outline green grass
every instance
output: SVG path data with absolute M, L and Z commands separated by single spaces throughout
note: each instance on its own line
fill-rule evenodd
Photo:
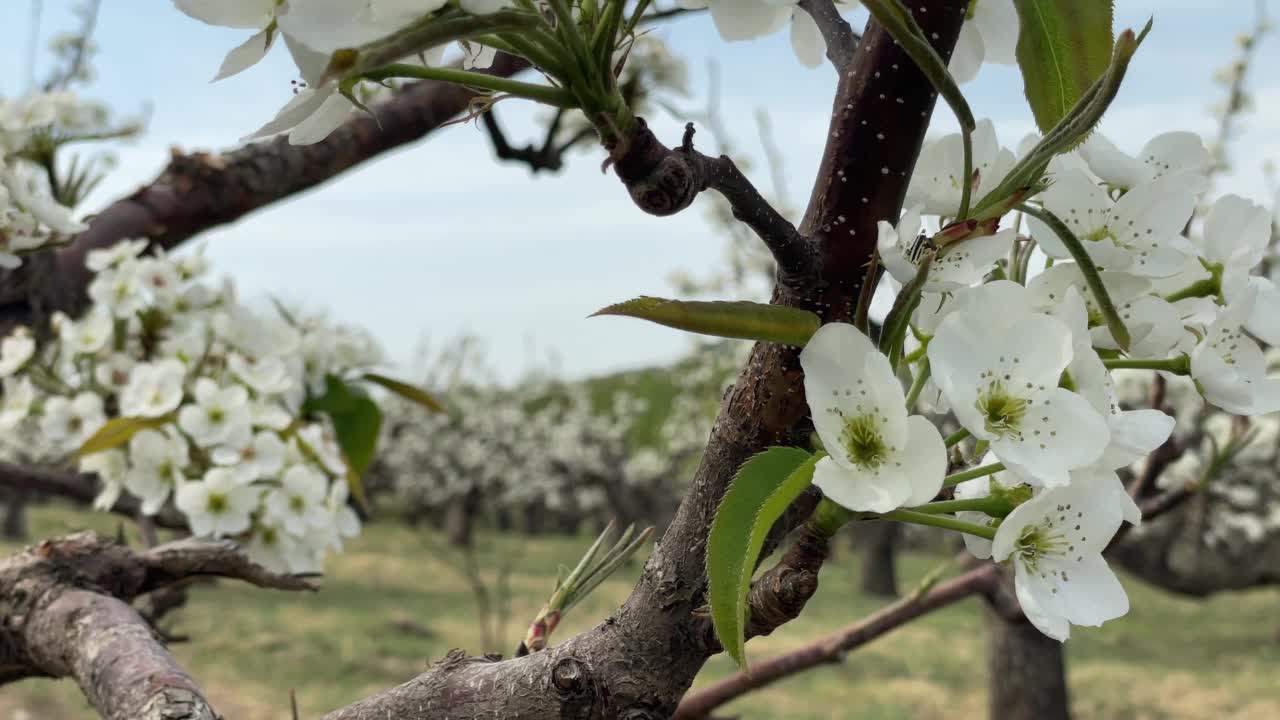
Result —
M 258 590 L 227 582 L 196 589 L 169 629 L 193 639 L 172 649 L 201 682 L 217 708 L 231 720 L 287 719 L 289 688 L 296 689 L 304 719 L 409 678 L 453 647 L 509 652 L 549 590 L 558 564 L 574 561 L 589 539 L 492 539 L 498 553 L 522 553 L 519 571 L 511 576 L 512 614 L 501 648 L 478 648 L 474 597 L 437 540 L 425 542 L 421 533 L 390 524 L 372 527 L 331 565 L 321 593 L 293 594 Z M 1076 717 L 1102 720 L 1183 718 L 1269 720 L 1280 717 L 1280 590 L 1218 596 L 1206 602 L 1173 597 L 1126 579 L 1134 610 L 1102 630 L 1080 629 L 1067 645 Z M 725 714 L 749 718 L 854 718 L 872 720 L 948 717 L 981 718 L 985 716 L 984 639 L 977 604 L 969 601 L 914 623 L 850 655 L 844 664 L 821 668 L 780 683 L 728 708 Z M 802 618 L 747 646 L 749 657 L 756 660 L 797 647 L 875 609 L 882 602 L 856 593 L 856 553 L 840 551 L 823 572 L 821 589 Z M 65 681 L 32 680 L 0 688 L 0 720 L 75 720 L 93 717 L 75 686 Z M 594 625 L 625 597 L 640 568 L 637 562 L 573 611 L 553 640 Z M 45 507 L 31 512 L 34 535 L 44 537 L 88 526 L 112 534 L 117 524 L 109 517 Z M 939 561 L 935 556 L 907 555 L 903 565 L 907 582 L 921 577 Z M 730 661 L 716 657 L 698 680 L 701 685 L 732 671 Z M 427 638 L 403 630 L 406 620 L 429 630 Z

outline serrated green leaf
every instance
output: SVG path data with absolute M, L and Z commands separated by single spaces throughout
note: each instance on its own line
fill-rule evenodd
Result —
M 402 397 L 437 413 L 445 413 L 445 408 L 438 400 L 425 390 L 414 385 L 375 373 L 366 373 L 362 377 Z
M 1040 131 L 1047 133 L 1066 115 L 1086 91 L 1106 70 L 1110 62 L 1113 45 L 1113 0 L 1015 0 L 1020 25 L 1016 56 L 1024 80 L 1025 92 Z
M 115 448 L 128 442 L 134 434 L 142 430 L 161 426 L 173 420 L 171 414 L 154 418 L 119 417 L 110 419 L 91 436 L 75 451 L 74 455 L 76 459 Z
M 711 615 L 717 636 L 728 654 L 743 668 L 746 664 L 744 649 L 747 614 L 747 595 L 758 559 L 769 530 L 790 504 L 811 482 L 815 465 L 824 454 L 811 455 L 797 448 L 775 447 L 755 455 L 740 468 L 722 500 L 712 524 L 707 547 L 708 593 Z
M 674 328 L 712 336 L 772 342 L 802 347 L 822 323 L 820 318 L 813 312 L 783 306 L 741 301 L 685 301 L 643 296 L 638 298 L 606 307 L 592 315 L 616 315 L 638 318 Z

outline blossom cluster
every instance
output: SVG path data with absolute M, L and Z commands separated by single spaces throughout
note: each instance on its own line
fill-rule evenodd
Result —
M 12 269 L 22 264 L 21 256 L 45 246 L 58 238 L 84 230 L 85 226 L 74 219 L 70 209 L 60 204 L 50 193 L 39 167 L 21 157 L 35 135 L 45 131 L 55 123 L 72 126 L 85 124 L 85 107 L 71 92 L 58 91 L 32 94 L 16 99 L 0 98 L 0 268 Z
M 603 391 L 586 382 L 570 383 L 535 374 L 509 389 L 470 376 L 451 384 L 447 392 L 453 413 L 424 417 L 406 402 L 392 398 L 384 406 L 387 418 L 378 465 L 388 476 L 397 512 L 411 520 L 440 516 L 452 504 L 482 497 L 485 512 L 527 513 L 549 523 L 561 518 L 573 523 L 588 518 L 630 517 L 656 523 L 671 512 L 689 468 L 705 441 L 714 413 L 714 402 L 728 382 L 737 359 L 730 344 L 703 346 L 680 363 L 682 371 L 670 379 L 674 386 L 671 408 L 652 406 L 654 378 L 639 374 L 624 376 L 621 386 Z M 647 427 L 657 412 L 662 419 L 660 428 Z M 437 364 L 455 364 L 446 354 Z M 474 357 L 465 364 L 480 364 Z
M 1025 234 L 1020 214 L 957 224 L 963 182 L 971 182 L 973 198 L 995 188 L 1017 160 L 1017 154 L 1000 146 L 990 121 L 981 122 L 973 138 L 973 176 L 964 178 L 960 136 L 947 136 L 926 144 L 911 181 L 902 218 L 879 222 L 879 253 L 893 281 L 884 289 L 919 281 L 918 263 L 929 263 L 899 369 L 855 327 L 837 323 L 822 327 L 802 352 L 806 388 L 816 428 L 829 456 L 818 463 L 814 480 L 828 498 L 852 510 L 883 513 L 906 507 L 922 513 L 945 486 L 955 486 L 955 520 L 975 554 L 1015 566 L 1017 595 L 1028 618 L 1047 635 L 1065 640 L 1071 625 L 1096 625 L 1128 611 L 1126 596 L 1101 554 L 1123 522 L 1138 523 L 1142 516 L 1117 475 L 1162 445 L 1175 429 L 1175 418 L 1157 409 L 1130 409 L 1119 398 L 1113 369 L 1146 368 L 1186 382 L 1205 402 L 1235 416 L 1259 416 L 1280 410 L 1280 379 L 1270 377 L 1259 341 L 1276 343 L 1277 290 L 1271 280 L 1256 273 L 1273 239 L 1270 211 L 1234 194 L 1214 199 L 1203 219 L 1193 218 L 1207 186 L 1209 153 L 1193 133 L 1168 133 L 1152 139 L 1136 157 L 1125 154 L 1099 134 L 1050 164 L 1044 190 L 1028 201 Z M 909 414 L 916 407 L 951 414 L 963 429 L 946 439 L 925 416 Z M 896 372 L 912 381 L 909 402 Z M 1033 247 L 1045 267 L 1029 269 Z
M 75 454 L 81 471 L 95 473 L 103 486 L 94 506 L 111 509 L 125 492 L 138 500 L 142 514 L 154 515 L 170 505 L 183 515 L 195 536 L 234 538 L 244 543 L 253 557 L 269 567 L 292 572 L 318 571 L 325 554 L 359 532 L 359 523 L 348 503 L 348 466 L 327 416 L 307 409 L 307 398 L 322 395 L 331 377 L 349 377 L 383 362 L 377 344 L 365 333 L 310 317 L 258 312 L 240 302 L 230 281 L 217 286 L 207 281 L 208 263 L 201 254 L 143 256 L 148 241 L 135 240 L 88 252 L 86 264 L 96 274 L 88 289 L 91 305 L 78 319 L 57 313 L 50 322 L 55 336 L 39 344 L 29 329 L 20 326 L 0 341 L 0 429 L 7 434 L 33 428 L 50 446 L 52 462 Z

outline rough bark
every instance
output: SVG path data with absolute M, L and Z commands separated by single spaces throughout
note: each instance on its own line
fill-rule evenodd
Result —
M 863 537 L 863 559 L 861 567 L 861 581 L 860 586 L 863 593 L 880 597 L 895 597 L 899 594 L 896 569 L 896 550 L 902 527 L 901 523 L 884 522 L 871 524 Z
M 761 343 L 755 347 L 739 379 L 724 400 L 699 469 L 675 517 L 647 563 L 641 579 L 626 603 L 602 624 L 555 647 L 519 659 L 502 661 L 453 655 L 417 678 L 327 715 L 328 720 L 435 717 L 446 711 L 455 718 L 668 718 L 714 647 L 705 615 L 696 612 L 705 602 L 705 540 L 713 513 L 734 472 L 751 454 L 769 446 L 803 441 L 807 412 L 796 348 Z M 771 301 L 813 310 L 829 320 L 850 318 L 876 238 L 876 220 L 897 216 L 936 98 L 927 81 L 881 27 L 873 22 L 868 26 L 852 62 L 841 68 L 828 140 L 801 233 L 814 246 L 819 262 L 809 277 L 780 277 Z M 962 0 L 914 2 L 912 10 L 945 57 L 952 51 L 967 3 Z
M 276 575 L 247 560 L 233 543 L 186 540 L 158 546 L 140 554 L 88 531 L 42 543 L 0 562 L 0 644 L 0 685 L 27 677 L 67 677 L 75 680 L 94 709 L 107 720 L 214 720 L 218 717 L 191 676 L 184 671 L 129 602 L 139 596 L 200 576 L 218 576 L 240 579 L 262 587 L 295 590 L 315 588 L 303 579 Z

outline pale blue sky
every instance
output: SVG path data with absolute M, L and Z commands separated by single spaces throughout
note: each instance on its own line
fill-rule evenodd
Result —
M 529 364 L 531 344 L 543 362 L 552 350 L 565 374 L 578 376 L 672 359 L 688 346 L 680 333 L 626 319 L 586 317 L 602 305 L 642 294 L 671 294 L 667 279 L 672 270 L 710 268 L 721 258 L 724 241 L 700 205 L 670 219 L 649 218 L 634 209 L 616 179 L 600 175 L 600 150 L 577 153 L 564 173 L 532 179 L 523 167 L 493 163 L 484 133 L 471 126 L 454 126 L 329 184 L 203 236 L 218 271 L 234 275 L 246 297 L 270 293 L 330 309 L 335 316 L 371 328 L 397 359 L 406 360 L 424 332 L 438 343 L 462 331 L 479 336 L 504 379 L 516 378 Z M 206 27 L 176 12 L 167 0 L 108 0 L 96 38 L 101 50 L 93 93 L 125 112 L 151 105 L 149 133 L 141 141 L 118 149 L 119 167 L 84 207 L 90 212 L 152 178 L 162 168 L 171 145 L 187 150 L 225 150 L 270 117 L 287 98 L 293 70 L 283 47 L 245 74 L 210 86 L 208 82 L 229 48 L 245 39 L 242 32 Z M 1189 129 L 1209 136 L 1216 124 L 1207 109 L 1223 97 L 1211 75 L 1235 55 L 1234 37 L 1253 25 L 1254 0 L 1117 0 L 1117 27 L 1139 26 L 1152 14 L 1156 22 L 1103 129 L 1121 147 L 1134 151 L 1152 134 L 1167 129 Z M 689 64 L 695 97 L 685 105 L 700 107 L 707 57 L 717 57 L 722 75 L 722 114 L 741 147 L 755 152 L 755 108 L 768 108 L 785 163 L 792 204 L 802 205 L 821 150 L 835 75 L 828 69 L 803 69 L 792 56 L 784 35 L 732 46 L 719 42 L 707 17 L 695 17 L 657 30 Z M 1241 121 L 1235 172 L 1218 187 L 1269 202 L 1261 164 L 1280 155 L 1280 39 L 1272 37 L 1261 48 L 1253 84 L 1259 111 Z M 1032 127 L 1015 69 L 989 65 L 966 90 L 977 115 L 994 119 L 1002 141 L 1011 146 Z M 0 94 L 22 89 L 30 0 L 0 0 L 0 23 L 10 41 L 0 46 Z M 71 0 L 44 0 L 43 28 L 46 33 L 72 27 Z M 503 104 L 504 120 L 516 133 L 533 130 L 534 109 Z M 664 138 L 677 139 L 681 123 L 661 116 L 652 120 Z M 944 107 L 935 126 L 939 132 L 955 128 Z

